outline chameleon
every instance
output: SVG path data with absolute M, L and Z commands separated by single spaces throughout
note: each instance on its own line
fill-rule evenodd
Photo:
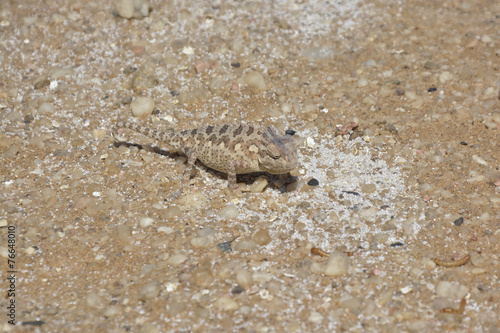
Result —
M 266 172 L 272 174 L 285 174 L 295 169 L 298 163 L 297 145 L 293 136 L 282 133 L 271 125 L 261 129 L 245 124 L 230 124 L 208 125 L 189 130 L 175 131 L 171 129 L 164 131 L 153 129 L 128 121 L 119 121 L 112 127 L 112 133 L 115 139 L 120 142 L 127 141 L 120 133 L 123 128 L 131 129 L 148 137 L 166 143 L 170 152 L 184 154 L 187 158 L 187 166 L 184 172 L 182 181 L 181 192 L 188 183 L 191 172 L 196 160 L 201 161 L 207 167 L 227 174 L 229 188 L 238 192 L 238 187 L 235 175 L 256 172 Z

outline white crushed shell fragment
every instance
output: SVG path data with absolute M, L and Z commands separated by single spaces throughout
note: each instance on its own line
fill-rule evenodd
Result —
M 95 197 L 101 197 L 102 195 L 102 193 L 97 191 L 96 191 L 91 194 Z
M 2 219 L 1 221 L 0 219 L 0 227 L 4 227 L 7 226 L 7 221 L 6 219 Z
M 165 120 L 171 123 L 173 121 L 173 117 L 169 115 L 168 115 L 164 117 Z
M 172 292 L 177 290 L 179 284 L 178 283 L 174 283 L 170 282 L 165 284 L 165 290 L 168 292 Z
M 298 169 L 299 174 L 304 175 L 306 173 L 304 169 L 300 169 L 299 171 Z
M 180 102 L 176 99 L 174 99 L 173 101 L 172 99 L 172 104 L 177 104 Z
M 320 110 L 320 112 L 327 113 L 330 111 L 326 108 L 324 108 Z
M 51 127 L 59 128 L 60 126 L 60 125 L 57 121 L 53 120 L 51 124 L 53 126 Z
M 488 166 L 488 162 L 486 161 L 482 158 L 476 155 L 473 155 L 472 158 L 474 161 L 478 163 L 483 165 Z
M 65 235 L 65 233 L 61 231 L 60 231 L 57 233 L 60 238 L 63 238 Z
M 103 153 L 100 157 L 101 160 L 104 160 L 109 156 L 106 152 L 104 155 Z
M 10 25 L 10 22 L 5 20 L 1 20 L 3 21 L 0 21 L 0 27 L 6 27 Z
M 95 260 L 98 261 L 105 259 L 105 256 L 101 254 L 97 254 L 99 255 L 96 255 Z
M 192 47 L 188 46 L 184 46 L 182 52 L 183 53 L 187 55 L 191 55 L 194 54 L 194 49 Z
M 364 136 L 363 139 L 365 142 L 371 142 L 372 140 L 373 139 L 369 136 Z
M 403 287 L 401 290 L 401 293 L 405 295 L 413 291 L 413 289 L 409 286 L 405 286 L 407 287 Z
M 57 88 L 58 87 L 58 83 L 55 79 L 54 81 L 51 81 L 49 86 L 50 90 L 53 90 Z
M 3 184 L 7 187 L 14 183 L 14 181 L 12 180 L 7 181 L 3 182 Z
M 259 291 L 259 295 L 262 299 L 267 300 L 271 300 L 273 299 L 273 295 L 271 295 L 267 289 L 262 289 Z
M 306 143 L 308 147 L 313 148 L 315 147 L 315 142 L 313 138 L 309 137 L 306 139 Z

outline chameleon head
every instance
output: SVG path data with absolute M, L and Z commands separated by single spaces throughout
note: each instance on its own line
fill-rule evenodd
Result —
M 263 138 L 259 147 L 259 165 L 261 170 L 273 174 L 282 174 L 290 172 L 297 167 L 298 162 L 297 149 L 295 139 L 289 135 L 283 135 L 278 132 L 278 130 L 272 127 L 267 126 L 263 134 Z

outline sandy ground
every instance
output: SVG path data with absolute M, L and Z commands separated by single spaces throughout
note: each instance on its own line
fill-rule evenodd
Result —
M 11 332 L 367 332 L 500 332 L 500 247 L 500 1 L 439 1 L 241 1 L 136 1 L 136 12 L 125 0 L 117 1 L 0 1 L 0 205 L 2 290 L 0 331 Z M 295 130 L 301 163 L 288 179 L 267 175 L 241 176 L 238 180 L 251 189 L 238 198 L 228 191 L 225 176 L 198 164 L 187 192 L 177 197 L 186 158 L 168 153 L 162 144 L 127 131 L 128 144 L 118 145 L 108 130 L 119 119 L 128 119 L 156 129 L 190 129 L 204 124 L 243 123 Z M 353 122 L 359 126 L 342 133 Z M 15 313 L 6 307 L 15 304 Z

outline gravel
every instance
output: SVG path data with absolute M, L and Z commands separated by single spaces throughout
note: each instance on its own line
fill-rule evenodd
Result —
M 207 3 L 122 0 L 101 4 L 71 0 L 64 3 L 6 2 L 0 10 L 0 187 L 1 257 L 8 258 L 8 227 L 16 226 L 18 322 L 42 323 L 45 331 L 94 331 L 100 326 L 112 331 L 167 332 L 172 331 L 359 331 L 494 331 L 499 326 L 498 255 L 500 210 L 499 81 L 495 65 L 500 37 L 494 28 L 498 2 L 468 0 L 434 9 L 423 3 L 360 1 L 264 1 Z M 237 176 L 243 193 L 238 197 L 227 189 L 227 176 L 196 164 L 184 194 L 179 193 L 186 159 L 162 143 L 131 134 L 128 144 L 117 145 L 108 131 L 117 120 L 135 117 L 138 123 L 157 129 L 189 129 L 208 124 L 231 122 L 275 126 L 297 139 L 300 159 L 298 168 L 284 177 L 262 174 Z M 434 259 L 454 262 L 468 253 L 471 260 L 461 267 L 436 266 Z M 449 313 L 466 299 L 464 312 Z

